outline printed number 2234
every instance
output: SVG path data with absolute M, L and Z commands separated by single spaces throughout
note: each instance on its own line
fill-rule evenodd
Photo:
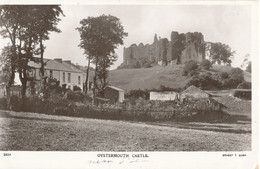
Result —
M 3 153 L 3 156 L 11 156 L 11 153 Z

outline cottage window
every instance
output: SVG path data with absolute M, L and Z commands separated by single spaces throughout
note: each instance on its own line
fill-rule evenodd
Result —
M 63 81 L 65 84 L 65 72 L 63 72 Z
M 82 77 L 78 76 L 78 85 L 82 84 L 81 83 L 81 78 Z
M 72 82 L 71 81 L 71 73 L 68 73 L 68 83 Z

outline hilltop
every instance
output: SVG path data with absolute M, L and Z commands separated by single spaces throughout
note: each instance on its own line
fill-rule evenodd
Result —
M 118 87 L 123 89 L 123 90 L 127 91 L 135 89 L 147 89 L 158 88 L 162 85 L 173 88 L 181 88 L 185 86 L 188 81 L 188 77 L 182 75 L 182 69 L 184 65 L 175 65 L 173 66 L 157 66 L 149 68 L 129 69 L 118 69 L 110 71 L 109 74 L 108 80 L 110 84 Z M 213 73 L 222 72 L 229 72 L 232 68 L 233 67 L 217 65 L 213 65 L 209 72 Z M 245 81 L 251 82 L 251 73 L 243 71 Z

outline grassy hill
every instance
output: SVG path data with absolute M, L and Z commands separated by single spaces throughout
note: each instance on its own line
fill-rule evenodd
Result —
M 161 84 L 162 85 L 173 88 L 177 88 L 184 87 L 188 81 L 188 79 L 186 76 L 182 76 L 182 69 L 184 65 L 175 65 L 171 66 L 162 67 L 164 66 L 158 66 L 150 68 L 128 69 L 119 69 L 110 71 L 109 74 L 108 80 L 110 84 L 118 87 L 126 91 L 132 90 L 135 89 L 144 89 L 159 88 Z M 213 66 L 210 71 L 211 72 L 213 73 L 227 71 L 225 72 L 229 72 L 232 67 L 217 65 L 213 65 Z M 245 72 L 244 71 L 244 76 L 245 80 L 251 82 L 251 73 Z

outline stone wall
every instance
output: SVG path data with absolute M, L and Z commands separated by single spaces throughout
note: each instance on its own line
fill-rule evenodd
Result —
M 198 32 L 191 33 L 189 32 L 185 34 L 172 31 L 171 36 L 170 42 L 167 38 L 157 38 L 157 35 L 155 35 L 153 43 L 144 45 L 142 42 L 138 45 L 134 44 L 127 48 L 124 48 L 123 59 L 123 65 L 130 65 L 132 61 L 141 60 L 143 59 L 149 62 L 158 63 L 162 65 L 169 65 L 183 63 L 190 60 L 194 60 L 200 62 L 205 58 L 205 44 L 203 34 Z

